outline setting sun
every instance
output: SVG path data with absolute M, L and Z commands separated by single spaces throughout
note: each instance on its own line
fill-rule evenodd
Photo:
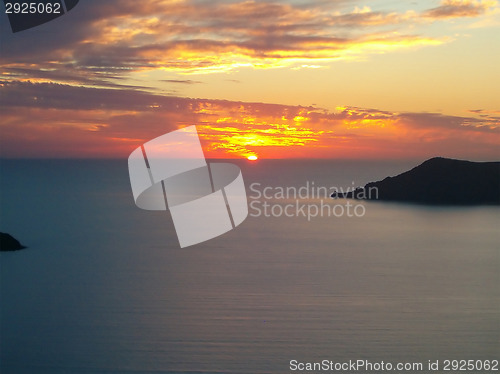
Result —
M 255 155 L 251 155 L 246 158 L 249 160 L 254 161 L 258 159 L 259 158 Z

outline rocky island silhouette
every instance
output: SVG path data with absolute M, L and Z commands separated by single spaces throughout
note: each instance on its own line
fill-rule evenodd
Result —
M 331 194 L 332 198 L 344 198 L 401 202 L 432 205 L 500 205 L 500 162 L 475 162 L 437 157 L 428 160 L 408 171 L 393 177 L 387 177 L 380 181 L 372 182 L 348 192 L 338 192 Z

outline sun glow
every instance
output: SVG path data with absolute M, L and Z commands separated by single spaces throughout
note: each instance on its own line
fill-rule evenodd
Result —
M 255 161 L 259 158 L 255 155 L 251 155 L 246 158 L 251 161 Z

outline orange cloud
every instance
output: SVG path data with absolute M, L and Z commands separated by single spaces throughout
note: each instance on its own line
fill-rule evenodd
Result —
M 498 3 L 496 1 L 486 0 L 481 1 L 469 0 L 443 0 L 440 6 L 430 9 L 423 13 L 424 17 L 435 19 L 468 17 L 477 17 L 487 12 L 491 8 L 495 7 Z
M 313 157 L 320 158 L 429 157 L 437 155 L 477 159 L 499 159 L 500 118 L 496 112 L 476 110 L 466 117 L 451 116 L 435 113 L 402 113 L 353 107 L 340 107 L 332 112 L 321 108 L 218 100 L 193 99 L 156 95 L 135 90 L 102 89 L 43 83 L 10 82 L 0 84 L 0 108 L 2 112 L 0 147 L 0 157 L 127 157 L 130 152 L 145 141 L 186 125 L 197 125 L 207 157 L 246 157 L 252 153 L 267 158 Z

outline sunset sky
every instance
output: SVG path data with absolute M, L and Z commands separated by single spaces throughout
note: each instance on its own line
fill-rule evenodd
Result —
M 412 1 L 291 0 L 287 1 L 153 0 L 82 0 L 71 12 L 51 22 L 29 30 L 12 34 L 3 6 L 0 20 L 0 157 L 109 157 L 126 158 L 132 150 L 148 140 L 186 125 L 197 125 L 206 157 L 223 158 L 256 156 L 263 158 L 422 159 L 437 156 L 482 160 L 500 160 L 500 6 L 497 1 L 444 0 Z

